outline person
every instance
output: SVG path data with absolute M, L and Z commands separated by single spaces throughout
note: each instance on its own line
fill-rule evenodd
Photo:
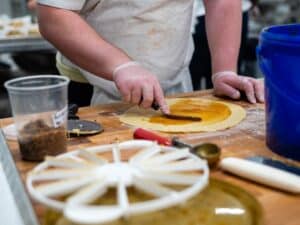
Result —
M 56 52 L 48 51 L 34 51 L 30 52 L 21 52 L 17 54 L 13 54 L 12 56 L 17 65 L 25 71 L 29 73 L 44 74 L 56 74 L 61 73 L 60 67 L 57 68 L 56 64 Z M 88 106 L 93 93 L 92 85 L 86 82 L 78 82 L 71 80 L 68 86 L 68 101 L 70 105 L 75 104 L 80 107 Z M 37 0 L 27 0 L 27 7 L 31 13 L 35 15 L 37 10 Z M 33 68 L 32 65 L 36 65 Z
M 157 102 L 163 112 L 168 113 L 169 109 L 164 98 L 166 94 L 192 91 L 192 84 L 188 67 L 193 51 L 193 45 L 190 33 L 190 27 L 194 0 L 174 1 L 159 0 L 155 1 L 137 0 L 78 0 L 74 1 L 62 0 L 58 1 L 48 0 L 38 0 L 38 18 L 41 32 L 44 37 L 54 44 L 61 53 L 58 59 L 67 72 L 72 70 L 72 74 L 82 74 L 84 78 L 94 85 L 94 91 L 91 104 L 104 103 L 122 98 L 126 101 L 146 108 L 151 106 L 153 102 Z M 240 42 L 241 16 L 241 5 L 240 0 L 204 0 L 207 22 L 207 34 L 211 52 L 214 89 L 216 95 L 225 95 L 235 99 L 240 98 L 240 91 L 245 91 L 250 102 L 263 101 L 263 91 L 259 81 L 251 78 L 242 78 L 236 75 L 237 56 Z
M 194 10 L 193 25 L 192 30 L 195 49 L 190 65 L 190 71 L 194 90 L 200 90 L 203 86 L 201 86 L 202 78 L 204 78 L 205 83 L 205 88 L 212 88 L 213 86 L 211 78 L 211 64 L 209 48 L 208 42 L 205 29 L 205 13 L 204 6 L 201 0 L 196 0 Z M 239 52 L 238 65 L 237 69 L 238 73 L 242 73 L 242 62 L 245 57 L 247 49 L 248 33 L 248 17 L 249 11 L 255 8 L 257 4 L 257 0 L 242 0 L 242 22 L 241 43 Z

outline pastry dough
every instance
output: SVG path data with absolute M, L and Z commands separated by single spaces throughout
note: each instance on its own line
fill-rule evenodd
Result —
M 234 126 L 243 120 L 246 115 L 246 111 L 240 106 L 222 101 L 217 101 L 200 98 L 175 98 L 171 99 L 166 99 L 172 113 L 181 115 L 192 116 L 198 116 L 203 119 L 200 121 L 177 120 L 165 118 L 158 109 L 158 111 L 150 109 L 144 109 L 137 106 L 131 108 L 126 112 L 120 116 L 120 120 L 124 123 L 139 127 L 155 130 L 166 132 L 197 132 L 206 131 L 204 132 L 222 130 Z

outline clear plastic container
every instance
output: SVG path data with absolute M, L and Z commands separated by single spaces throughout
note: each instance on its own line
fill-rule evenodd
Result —
M 22 157 L 25 160 L 38 161 L 43 160 L 46 155 L 56 155 L 65 152 L 67 148 L 67 134 L 66 130 L 67 122 L 67 95 L 69 79 L 63 76 L 51 75 L 39 75 L 37 76 L 30 76 L 9 80 L 4 84 L 8 91 L 14 120 L 18 135 L 18 140 Z

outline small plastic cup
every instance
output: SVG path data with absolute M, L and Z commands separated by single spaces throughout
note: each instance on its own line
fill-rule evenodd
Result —
M 45 156 L 49 155 L 53 156 L 67 151 L 67 95 L 69 79 L 63 76 L 51 75 L 38 75 L 36 76 L 28 76 L 7 81 L 4 85 L 8 91 L 14 120 L 17 131 L 18 139 L 21 155 L 24 160 L 37 161 L 43 160 Z

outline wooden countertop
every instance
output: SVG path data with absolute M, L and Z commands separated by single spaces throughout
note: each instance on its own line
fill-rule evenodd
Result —
M 245 157 L 259 155 L 263 155 L 286 160 L 273 153 L 266 147 L 265 140 L 264 106 L 261 104 L 252 105 L 242 101 L 235 101 L 234 103 L 241 105 L 247 110 L 247 118 L 235 127 L 224 131 L 204 133 L 182 134 L 176 135 L 186 142 L 190 143 L 213 142 L 219 145 L 222 150 L 222 157 L 234 156 L 239 157 Z M 211 170 L 211 176 L 227 181 L 243 188 L 256 197 L 263 207 L 264 213 L 264 220 L 266 225 L 300 225 L 300 195 L 294 195 L 277 190 L 245 180 L 223 172 L 218 169 Z M 85 147 L 94 145 L 105 144 L 132 139 L 134 128 L 120 122 L 117 115 L 122 113 L 130 107 L 128 104 L 120 103 L 104 105 L 92 107 L 81 108 L 78 114 L 81 119 L 91 120 L 99 122 L 104 128 L 104 132 L 100 134 L 88 137 L 70 138 L 68 145 L 68 150 L 71 151 L 80 147 Z M 20 155 L 16 141 L 7 141 L 18 170 L 24 183 L 27 172 L 31 170 L 37 163 L 26 162 L 21 160 Z M 180 97 L 190 96 L 208 98 L 214 98 L 210 91 L 201 91 L 176 96 Z M 43 217 L 44 207 L 33 201 L 32 202 L 39 219 Z M 1 127 L 12 123 L 12 118 L 0 120 Z M 164 133 L 166 137 L 172 135 Z

